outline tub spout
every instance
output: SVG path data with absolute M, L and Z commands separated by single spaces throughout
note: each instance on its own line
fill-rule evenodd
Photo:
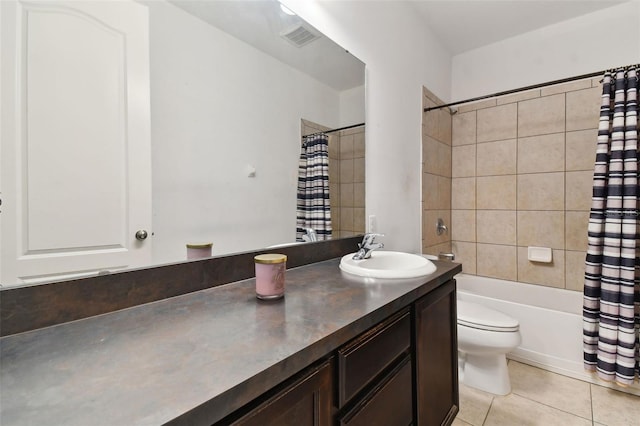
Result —
M 438 259 L 441 260 L 454 261 L 455 259 L 455 254 L 453 253 L 448 253 L 440 252 L 438 256 Z

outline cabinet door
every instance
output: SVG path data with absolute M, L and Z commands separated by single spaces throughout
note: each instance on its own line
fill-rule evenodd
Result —
M 267 400 L 231 424 L 247 426 L 290 426 L 320 426 L 332 424 L 332 362 L 328 361 L 319 366 L 311 368 L 303 377 L 296 380 L 286 388 Z
M 382 380 L 380 385 L 376 388 L 339 421 L 340 426 L 372 426 L 376 425 L 385 426 L 393 425 L 406 426 L 412 424 L 413 411 L 412 398 L 412 383 L 411 358 L 408 356 L 398 365 Z
M 457 322 L 455 280 L 451 280 L 415 303 L 415 334 L 416 394 L 417 425 L 431 425 L 451 424 L 459 408 L 457 346 L 457 335 L 456 326 Z

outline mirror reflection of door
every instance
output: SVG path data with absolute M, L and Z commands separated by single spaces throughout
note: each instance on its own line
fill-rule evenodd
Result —
M 54 1 L 26 3 L 2 1 L 2 155 L 1 278 L 4 285 L 39 282 L 94 274 L 149 263 L 151 238 L 143 239 L 144 231 L 151 235 L 151 175 L 150 164 L 148 19 L 146 7 L 132 2 L 74 2 Z
M 187 260 L 186 244 L 212 242 L 215 257 L 295 241 L 296 183 L 300 116 L 335 128 L 365 121 L 364 63 L 296 16 L 284 15 L 277 0 L 218 2 L 124 0 L 120 1 L 66 0 L 0 0 L 2 27 L 2 193 L 0 278 L 5 286 L 23 282 L 42 282 L 128 267 L 144 267 Z M 311 29 L 319 38 L 300 47 L 294 46 L 280 33 L 294 24 Z M 31 106 L 44 101 L 46 114 L 56 126 L 43 129 L 47 136 L 38 140 L 33 132 L 38 123 L 27 106 L 27 96 Z M 149 156 L 152 170 L 152 222 L 131 216 L 133 210 L 147 216 Z M 86 85 L 92 75 L 90 66 L 99 63 L 105 84 Z M 135 135 L 147 127 L 150 101 L 152 150 L 147 151 L 148 135 Z M 59 52 L 44 56 L 41 41 L 57 42 Z M 125 80 L 120 80 L 113 65 L 119 56 L 123 58 Z M 38 146 L 52 148 L 54 137 L 72 144 L 49 150 L 32 151 Z M 111 103 L 90 118 L 99 96 Z M 56 233 L 66 239 L 59 246 L 43 240 Z M 93 190 L 63 190 L 71 180 Z M 121 125 L 112 120 L 124 103 L 126 112 Z M 150 236 L 141 243 L 133 237 L 138 230 L 146 230 Z M 97 89 L 109 87 L 121 94 L 109 98 Z M 74 51 L 82 52 L 66 62 L 59 60 Z M 107 152 L 91 148 L 91 144 L 115 149 Z M 89 212 L 90 221 L 77 218 L 82 211 Z M 63 31 L 51 31 L 53 25 L 70 26 Z M 90 259 L 107 256 L 111 260 L 95 263 Z M 35 91 L 35 84 L 56 86 Z M 79 134 L 69 139 L 63 128 Z M 116 166 L 115 156 L 119 155 L 125 165 Z M 25 49 L 17 50 L 18 40 L 23 40 Z M 150 88 L 153 97 L 139 91 Z M 84 88 L 75 92 L 64 85 Z M 96 179 L 102 173 L 112 174 L 101 180 Z M 53 217 L 61 225 L 49 226 Z M 141 183 L 131 183 L 131 178 L 142 179 Z M 49 68 L 38 72 L 37 65 Z M 38 231 L 38 223 L 48 231 Z M 35 167 L 45 166 L 41 174 Z M 41 201 L 39 209 L 30 207 Z M 146 256 L 147 263 L 136 260 Z M 66 171 L 57 174 L 46 170 Z

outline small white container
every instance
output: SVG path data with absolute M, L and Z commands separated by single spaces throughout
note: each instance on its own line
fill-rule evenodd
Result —
M 284 297 L 285 285 L 285 277 L 287 256 L 282 254 L 262 254 L 254 257 L 256 278 L 256 296 L 258 299 L 269 300 L 278 299 Z

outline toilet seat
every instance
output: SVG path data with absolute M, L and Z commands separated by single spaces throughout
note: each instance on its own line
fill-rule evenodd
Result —
M 489 331 L 502 332 L 515 332 L 519 330 L 519 325 L 518 321 L 507 315 L 489 308 L 473 303 L 457 300 L 457 321 L 458 325 Z

